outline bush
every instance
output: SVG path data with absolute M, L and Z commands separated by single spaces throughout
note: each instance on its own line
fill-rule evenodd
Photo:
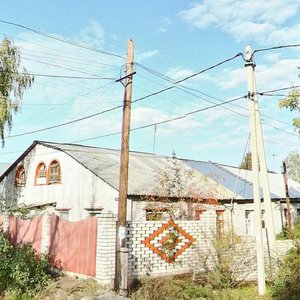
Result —
M 272 292 L 274 299 L 283 299 L 296 300 L 300 299 L 300 284 L 299 286 L 300 276 L 300 224 L 299 219 L 290 234 L 291 237 L 294 241 L 294 247 L 288 251 L 282 263 L 279 267 L 278 275 L 276 279 L 273 287 Z
M 131 294 L 131 299 L 136 300 L 174 300 L 205 299 L 209 300 L 213 299 L 213 289 L 209 286 L 203 287 L 199 285 L 194 284 L 190 279 L 168 278 L 160 278 L 158 279 L 150 279 L 142 281 L 139 287 L 139 289 Z
M 300 271 L 299 273 L 300 265 L 300 246 L 299 242 L 295 243 L 295 247 L 290 250 L 285 257 L 283 264 L 280 266 L 278 276 L 275 281 L 273 288 L 273 295 L 274 299 L 284 299 L 295 300 L 300 299 L 300 287 L 299 283 L 300 279 Z
M 137 290 L 131 294 L 131 299 L 136 300 L 208 300 L 258 300 L 270 300 L 271 298 L 269 294 L 262 296 L 258 295 L 256 286 L 250 285 L 232 289 L 231 288 L 218 290 L 213 288 L 211 285 L 202 286 L 191 280 L 189 276 L 179 278 L 177 277 L 168 278 L 150 279 L 139 282 L 140 283 Z
M 212 231 L 206 238 L 206 246 L 207 250 L 199 249 L 196 261 L 199 264 L 198 271 L 194 276 L 201 285 L 210 285 L 215 289 L 220 289 L 235 288 L 241 285 L 244 285 L 247 279 L 255 270 L 255 261 L 256 263 L 255 254 L 249 248 L 247 241 L 242 239 L 238 236 L 229 228 L 219 235 Z
M 0 255 L 1 259 L 0 268 L 0 294 L 8 293 L 18 295 L 26 294 L 30 296 L 35 295 L 41 288 L 45 286 L 50 276 L 51 266 L 48 257 L 41 255 L 37 255 L 31 244 L 28 244 L 12 246 L 9 241 L 8 235 L 0 230 Z

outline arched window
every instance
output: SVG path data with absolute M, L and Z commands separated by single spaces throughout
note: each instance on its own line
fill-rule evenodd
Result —
M 46 165 L 44 163 L 40 163 L 37 167 L 36 171 L 35 184 L 37 185 L 46 184 L 47 182 L 47 172 Z
M 26 182 L 26 178 L 25 169 L 23 165 L 19 165 L 17 168 L 15 176 L 15 186 L 20 187 L 25 186 Z
M 61 179 L 61 174 L 59 162 L 55 160 L 56 161 L 52 161 L 49 166 L 48 178 L 48 182 L 49 184 L 56 183 L 60 183 Z

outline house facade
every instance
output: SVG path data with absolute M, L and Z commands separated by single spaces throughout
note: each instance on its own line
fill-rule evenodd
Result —
M 216 223 L 222 226 L 226 224 L 232 225 L 238 234 L 254 236 L 254 209 L 252 191 L 252 172 L 214 163 L 179 159 L 138 152 L 130 152 L 129 167 L 127 211 L 127 221 L 146 221 L 157 220 L 170 217 L 170 208 L 174 208 L 172 217 L 179 219 L 199 220 L 203 214 L 214 213 L 216 219 Z M 120 158 L 120 151 L 72 144 L 63 144 L 35 141 L 0 177 L 0 191 L 3 197 L 10 203 L 17 197 L 19 205 L 23 204 L 35 211 L 52 212 L 70 221 L 76 221 L 108 211 L 117 214 L 118 206 L 118 198 Z M 280 232 L 286 221 L 285 214 L 286 208 L 284 186 L 280 179 L 281 174 L 269 174 L 272 203 L 276 233 Z M 300 184 L 290 181 L 291 191 L 292 214 L 295 220 L 300 208 Z

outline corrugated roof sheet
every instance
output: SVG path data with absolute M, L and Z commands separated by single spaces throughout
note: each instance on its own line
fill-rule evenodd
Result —
M 119 189 L 120 150 L 114 150 L 70 144 L 61 144 L 40 142 L 43 146 L 51 147 L 64 152 L 72 157 L 100 178 L 117 190 Z M 129 163 L 128 194 L 133 195 L 157 195 L 162 196 L 163 191 L 158 186 L 158 181 L 161 173 L 172 170 L 172 158 L 168 157 L 160 156 L 148 153 L 130 152 Z M 186 189 L 190 189 L 193 185 L 198 191 L 202 191 L 202 195 L 208 195 L 208 191 L 203 192 L 209 188 L 214 190 L 214 196 L 220 199 L 229 199 L 233 196 L 232 192 L 212 179 L 205 177 L 202 173 L 195 169 L 191 178 L 184 178 Z M 179 160 L 182 174 L 191 172 L 192 168 L 182 160 Z M 191 196 L 187 190 L 184 196 Z
M 285 199 L 286 195 L 285 193 L 285 189 L 283 176 L 284 175 L 271 172 L 269 172 L 268 175 L 270 188 L 271 198 L 276 199 Z M 252 182 L 253 178 L 253 172 L 248 170 L 240 169 L 235 167 L 219 165 L 221 167 L 232 173 L 232 174 L 250 182 Z M 300 184 L 290 179 L 288 180 L 289 192 L 289 197 L 292 198 L 296 198 L 300 199 Z M 252 196 L 252 190 L 251 192 L 250 196 L 251 194 Z M 262 184 L 261 180 L 260 183 Z
M 192 196 L 191 189 L 192 188 L 205 198 L 232 199 L 253 199 L 252 180 L 252 171 L 245 170 L 212 162 L 207 162 L 183 159 L 176 159 L 180 166 L 182 177 L 189 177 L 187 178 L 182 178 L 185 186 L 185 192 L 183 196 Z M 82 165 L 115 189 L 119 190 L 120 151 L 116 150 L 71 144 L 64 144 L 36 141 L 0 176 L 1 180 L 38 144 L 61 151 L 72 157 Z M 144 195 L 165 196 L 159 186 L 160 174 L 165 172 L 167 176 L 174 172 L 174 160 L 170 157 L 156 155 L 148 153 L 134 152 L 130 152 L 129 165 L 128 195 Z M 272 199 L 285 199 L 285 194 L 284 183 L 282 174 L 269 173 L 270 192 Z M 300 199 L 300 184 L 292 180 L 289 180 L 289 194 L 291 199 Z M 185 176 L 184 174 L 191 173 L 191 169 L 193 176 Z

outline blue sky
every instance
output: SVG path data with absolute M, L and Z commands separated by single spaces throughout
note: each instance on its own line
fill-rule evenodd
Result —
M 205 1 L 101 1 L 31 0 L 25 1 L 15 0 L 1 2 L 0 20 L 16 23 L 63 40 L 67 40 L 102 51 L 92 51 L 43 36 L 21 27 L 0 23 L 0 35 L 12 38 L 21 51 L 22 63 L 30 73 L 63 76 L 103 77 L 111 79 L 74 79 L 36 76 L 34 85 L 25 95 L 21 112 L 14 116 L 12 131 L 6 140 L 5 147 L 0 150 L 1 161 L 12 162 L 35 140 L 72 143 L 111 148 L 120 148 L 120 134 L 102 137 L 120 131 L 122 110 L 118 109 L 69 125 L 31 134 L 30 132 L 81 118 L 122 104 L 124 89 L 122 85 L 114 81 L 124 74 L 124 60 L 118 56 L 125 57 L 128 38 L 133 39 L 135 44 L 136 75 L 133 80 L 133 101 L 173 85 L 163 76 L 176 81 L 205 69 L 245 51 L 248 44 L 255 50 L 282 45 L 300 44 L 300 1 L 281 0 L 273 1 L 254 0 L 250 1 L 215 0 Z M 243 99 L 211 109 L 206 108 L 215 104 L 247 95 L 247 78 L 243 57 L 239 57 L 183 82 L 170 90 L 132 104 L 132 118 L 131 129 L 175 118 L 199 109 L 204 110 L 176 121 L 158 125 L 154 135 L 154 126 L 131 132 L 129 149 L 168 155 L 174 150 L 178 157 L 217 162 L 232 165 L 239 165 L 248 146 L 249 125 L 247 100 Z M 300 149 L 300 138 L 290 124 L 297 114 L 278 108 L 278 100 L 289 92 L 285 90 L 259 97 L 268 168 L 279 172 L 281 162 L 291 151 Z M 299 85 L 300 47 L 295 47 L 259 52 L 255 54 L 257 92 L 263 92 Z M 103 51 L 116 56 L 100 53 Z

